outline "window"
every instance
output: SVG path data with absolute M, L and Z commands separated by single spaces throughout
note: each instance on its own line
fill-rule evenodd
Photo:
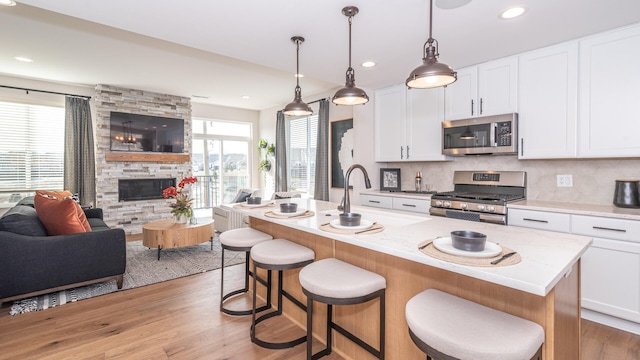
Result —
M 209 208 L 224 203 L 230 203 L 240 189 L 248 188 L 250 183 L 249 145 L 251 140 L 252 125 L 250 123 L 234 122 L 193 118 L 193 135 L 192 168 L 194 176 L 199 177 L 194 190 L 194 208 Z
M 288 165 L 288 190 L 308 194 L 309 198 L 314 196 L 315 177 L 315 166 L 317 137 L 318 115 L 311 116 L 289 120 L 287 123 L 287 142 L 288 146 L 287 153 Z
M 28 192 L 38 189 L 63 189 L 64 165 L 63 161 L 64 149 L 64 131 L 65 111 L 64 107 L 56 107 L 16 103 L 0 102 L 0 122 L 2 126 L 4 135 L 0 145 L 0 192 Z

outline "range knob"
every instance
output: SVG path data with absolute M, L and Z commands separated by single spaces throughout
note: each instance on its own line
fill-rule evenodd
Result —
M 467 203 L 461 203 L 460 206 L 461 209 L 467 209 L 468 207 Z
M 451 207 L 451 202 L 449 201 L 445 201 L 444 203 L 444 207 Z
M 489 206 L 488 209 L 488 211 L 493 212 L 496 210 L 495 207 L 496 206 Z
M 441 206 L 439 207 L 443 206 L 443 201 L 441 200 L 436 200 L 435 203 L 436 206 Z
M 485 205 L 479 205 L 477 206 L 478 210 L 483 211 L 485 210 Z

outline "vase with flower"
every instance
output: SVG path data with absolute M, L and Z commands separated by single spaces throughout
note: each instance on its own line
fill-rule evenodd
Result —
M 186 223 L 193 218 L 192 199 L 190 198 L 188 193 L 185 189 L 186 186 L 197 182 L 197 177 L 186 177 L 180 181 L 177 187 L 172 186 L 163 190 L 163 198 L 175 198 L 175 203 L 170 204 L 171 212 L 175 218 L 175 223 Z

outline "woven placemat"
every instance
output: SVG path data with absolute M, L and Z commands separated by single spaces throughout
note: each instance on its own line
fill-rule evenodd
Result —
M 418 244 L 418 247 L 422 253 L 437 259 L 463 265 L 487 267 L 499 267 L 513 265 L 518 263 L 522 260 L 519 252 L 503 260 L 497 264 L 491 264 L 491 262 L 509 253 L 513 252 L 513 250 L 504 246 L 500 245 L 502 247 L 502 251 L 500 254 L 493 257 L 485 258 L 476 258 L 453 255 L 438 250 L 432 243 L 435 239 L 432 239 L 423 241 Z
M 335 228 L 328 223 L 323 224 L 318 228 L 323 231 L 339 234 L 353 235 L 356 234 L 368 234 L 366 235 L 378 233 L 384 231 L 385 227 L 381 224 L 374 224 L 371 228 L 367 229 L 353 230 L 345 229 L 341 229 Z
M 275 206 L 275 202 L 272 202 L 268 204 L 264 204 L 263 206 L 246 206 L 246 204 L 242 203 L 240 203 L 233 206 L 235 207 L 245 209 L 258 209 L 270 207 L 274 207 Z
M 316 213 L 310 210 L 306 210 L 304 213 L 296 215 L 282 215 L 276 214 L 271 211 L 265 212 L 265 216 L 267 217 L 279 219 L 297 219 L 309 217 L 316 215 L 314 214 Z

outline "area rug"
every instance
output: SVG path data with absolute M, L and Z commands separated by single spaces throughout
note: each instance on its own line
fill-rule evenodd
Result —
M 221 268 L 221 248 L 217 236 L 215 236 L 212 251 L 210 242 L 188 247 L 161 250 L 160 261 L 157 257 L 157 249 L 150 249 L 142 245 L 142 241 L 127 242 L 127 260 L 122 289 L 118 290 L 115 280 L 80 287 L 15 301 L 10 310 L 9 315 L 16 315 L 34 311 L 39 311 L 77 301 L 114 292 L 135 288 Z M 225 267 L 244 262 L 245 258 L 244 253 L 227 251 L 225 255 Z

